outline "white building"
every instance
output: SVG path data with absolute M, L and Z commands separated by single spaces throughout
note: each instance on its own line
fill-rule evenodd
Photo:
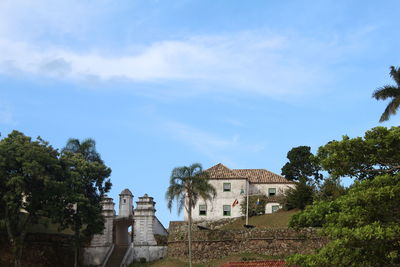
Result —
M 230 169 L 220 163 L 204 171 L 209 174 L 210 184 L 213 185 L 217 193 L 216 197 L 210 201 L 199 200 L 192 212 L 192 217 L 194 221 L 211 220 L 215 220 L 245 216 L 241 213 L 240 203 L 246 198 L 248 188 L 249 195 L 264 195 L 269 196 L 270 201 L 265 205 L 265 213 L 271 213 L 281 208 L 280 204 L 273 198 L 281 194 L 290 187 L 295 187 L 294 183 L 277 174 L 264 169 Z M 189 219 L 185 209 L 185 220 Z

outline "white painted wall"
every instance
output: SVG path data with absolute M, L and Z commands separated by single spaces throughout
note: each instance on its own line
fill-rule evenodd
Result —
M 258 194 L 267 195 L 268 195 L 268 189 L 271 188 L 275 188 L 276 190 L 276 195 L 280 195 L 289 188 L 294 188 L 295 186 L 295 184 L 250 184 L 250 191 L 249 189 L 250 195 Z
M 240 205 L 246 196 L 246 187 L 247 179 L 211 179 L 210 184 L 214 186 L 217 192 L 216 197 L 211 201 L 204 202 L 202 199 L 199 199 L 195 207 L 192 211 L 192 215 L 193 221 L 208 221 L 231 218 L 235 218 L 243 216 L 245 215 L 241 213 Z M 249 184 L 249 195 L 259 194 L 268 195 L 268 188 L 276 188 L 276 195 L 280 195 L 290 187 L 294 188 L 295 184 Z M 203 205 L 207 204 L 207 216 L 199 215 L 199 205 Z M 230 205 L 231 209 L 231 216 L 223 216 L 223 205 Z M 231 192 L 223 192 L 223 183 L 231 183 Z M 266 205 L 266 213 L 272 213 L 272 205 L 280 205 L 276 203 L 270 203 Z M 188 221 L 188 216 L 186 210 L 184 212 L 184 219 Z M 232 208 L 232 205 L 237 198 L 239 203 Z
M 246 187 L 247 179 L 230 179 L 232 180 L 224 179 L 210 180 L 210 184 L 214 186 L 216 190 L 217 194 L 214 200 L 205 202 L 201 199 L 199 199 L 197 204 L 192 213 L 192 217 L 194 221 L 210 220 L 214 220 L 232 218 L 238 217 L 242 216 L 240 209 L 240 204 L 246 194 Z M 199 215 L 199 206 L 204 204 L 208 205 L 207 206 L 207 215 L 205 216 Z M 223 216 L 223 205 L 229 205 L 231 209 L 231 216 Z M 231 183 L 231 192 L 223 192 L 223 183 Z M 237 198 L 239 203 L 234 207 L 231 206 Z M 188 219 L 186 211 L 185 212 L 185 220 Z
M 268 214 L 272 213 L 272 206 L 279 206 L 279 209 L 283 208 L 282 207 L 282 205 L 278 203 L 268 203 L 266 204 L 265 213 Z
M 123 194 L 125 195 L 120 195 L 119 208 L 119 212 L 118 216 L 121 217 L 127 217 L 132 216 L 132 209 L 133 205 L 132 201 L 132 197 L 131 195 L 127 195 Z

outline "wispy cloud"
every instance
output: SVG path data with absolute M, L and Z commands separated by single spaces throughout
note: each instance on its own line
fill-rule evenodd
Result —
M 243 142 L 238 134 L 226 137 L 227 136 L 222 136 L 200 129 L 198 129 L 186 124 L 174 121 L 168 121 L 163 124 L 163 129 L 174 138 L 184 143 L 214 161 L 223 162 L 234 165 L 234 154 L 243 155 L 249 153 L 256 153 L 262 151 L 264 148 L 262 144 L 250 143 Z
M 65 33 L 76 29 L 78 35 L 82 28 L 91 28 L 90 20 L 79 21 L 83 26 L 79 25 L 73 17 L 93 17 L 106 11 L 104 3 L 110 4 L 110 1 L 102 1 L 102 8 L 94 8 L 95 1 L 82 4 L 77 0 L 77 12 L 62 12 L 62 8 L 70 10 L 73 4 L 57 6 L 52 12 L 35 11 L 50 1 L 41 0 L 34 4 L 28 5 L 23 1 L 16 0 L 14 5 L 12 1 L 5 1 L 0 12 L 0 52 L 0 73 L 22 73 L 76 80 L 95 79 L 99 80 L 122 79 L 133 82 L 156 83 L 181 82 L 195 84 L 206 84 L 207 90 L 223 90 L 242 91 L 272 96 L 300 95 L 322 89 L 331 78 L 330 66 L 356 49 L 353 45 L 358 42 L 352 38 L 334 36 L 331 40 L 323 41 L 294 34 L 276 33 L 265 31 L 245 31 L 215 35 L 187 36 L 186 38 L 155 41 L 146 45 L 133 43 L 128 47 L 115 47 L 116 53 L 110 54 L 109 49 L 102 50 L 102 46 L 94 43 L 82 48 L 77 49 L 72 46 L 60 45 L 48 41 L 45 46 L 40 40 L 40 34 L 26 41 L 18 31 L 24 31 L 23 25 L 31 21 L 21 16 L 31 8 L 39 19 L 36 25 L 40 27 L 49 24 Z M 188 90 L 202 90 L 197 86 L 187 86 Z M 12 17 L 9 12 L 17 12 L 17 19 Z M 54 14 L 67 14 L 72 16 L 60 15 L 59 22 Z M 18 13 L 16 7 L 21 7 L 22 11 Z M 54 32 L 54 28 L 45 30 Z M 96 11 L 89 11 L 92 7 Z

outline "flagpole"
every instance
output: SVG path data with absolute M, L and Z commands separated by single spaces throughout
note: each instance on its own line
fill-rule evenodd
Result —
M 246 225 L 248 225 L 248 218 L 249 202 L 249 194 L 248 190 L 249 188 L 248 179 L 246 179 Z

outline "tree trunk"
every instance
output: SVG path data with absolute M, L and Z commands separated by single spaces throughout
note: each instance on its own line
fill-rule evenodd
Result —
M 77 231 L 75 231 L 75 243 L 74 247 L 75 245 L 74 260 L 74 267 L 78 267 L 78 263 L 79 251 L 79 230 Z
M 191 212 L 192 212 L 191 200 L 189 198 L 189 210 L 188 215 L 189 219 L 188 228 L 188 234 L 189 252 L 189 263 L 190 267 L 192 267 L 192 241 L 191 237 L 192 227 L 192 216 Z

